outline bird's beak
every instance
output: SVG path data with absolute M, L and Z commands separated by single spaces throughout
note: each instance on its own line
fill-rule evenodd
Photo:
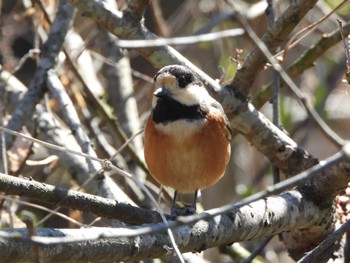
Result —
M 154 93 L 154 96 L 159 97 L 163 97 L 170 96 L 171 94 L 170 90 L 169 89 L 165 87 L 160 87 L 162 88 L 158 88 Z

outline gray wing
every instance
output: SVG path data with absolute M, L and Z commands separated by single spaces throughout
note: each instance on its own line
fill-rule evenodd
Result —
M 226 123 L 227 130 L 228 130 L 230 135 L 228 139 L 230 141 L 232 138 L 232 128 L 228 119 L 221 104 L 217 101 L 214 98 L 209 105 L 215 108 L 220 111 L 223 115 L 225 119 Z

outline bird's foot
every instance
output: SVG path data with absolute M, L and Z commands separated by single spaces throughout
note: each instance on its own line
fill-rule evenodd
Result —
M 171 217 L 174 219 L 176 219 L 177 216 L 187 216 L 192 215 L 196 213 L 196 208 L 193 204 L 188 206 L 182 207 L 178 207 L 175 205 L 172 206 L 171 211 Z

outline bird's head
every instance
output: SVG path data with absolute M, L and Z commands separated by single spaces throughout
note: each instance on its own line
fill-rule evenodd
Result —
M 184 105 L 188 106 L 197 105 L 209 98 L 209 95 L 198 76 L 193 72 L 185 66 L 175 65 L 171 65 L 162 68 L 155 76 L 154 79 L 155 92 L 154 93 L 155 97 L 153 101 L 153 108 L 156 105 L 158 100 L 162 98 L 172 99 Z

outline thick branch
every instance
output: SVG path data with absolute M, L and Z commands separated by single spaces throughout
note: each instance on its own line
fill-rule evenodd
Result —
M 302 149 L 287 135 L 277 127 L 261 113 L 257 110 L 250 103 L 244 104 L 241 103 L 239 108 L 229 116 L 230 121 L 233 127 L 240 131 L 251 144 L 268 158 L 275 165 L 283 172 L 290 176 L 305 170 L 318 163 L 318 160 Z M 228 107 L 230 96 L 227 96 L 222 103 Z M 237 99 L 233 101 L 238 101 Z
M 136 207 L 129 204 L 119 202 L 115 200 L 103 198 L 98 196 L 53 186 L 28 179 L 23 179 L 3 174 L 0 174 L 0 191 L 12 195 L 17 195 L 45 202 L 50 204 L 82 211 L 109 218 L 117 219 L 131 225 L 139 224 L 160 222 L 161 219 L 158 213 L 148 210 Z
M 255 202 L 227 215 L 218 216 L 209 221 L 200 221 L 190 226 L 184 225 L 173 230 L 177 245 L 182 252 L 192 251 L 194 252 L 203 250 L 207 248 L 226 244 L 275 234 L 296 229 L 308 228 L 317 224 L 321 228 L 332 220 L 332 216 L 330 212 L 331 207 L 320 209 L 311 202 L 307 201 L 299 191 L 291 191 L 280 195 Z M 161 257 L 170 252 L 166 249 L 170 244 L 166 232 L 138 235 L 158 225 L 150 225 L 137 228 L 112 228 L 72 229 L 37 229 L 39 237 L 35 241 L 48 244 L 51 240 L 57 244 L 40 246 L 41 251 L 44 262 L 78 262 L 95 261 L 93 262 L 136 260 Z M 23 229 L 0 231 L 0 250 L 4 252 L 0 256 L 0 262 L 15 262 L 23 260 L 34 261 L 30 242 L 20 239 L 10 241 L 4 235 L 18 232 L 27 236 L 27 230 Z M 76 245 L 69 242 L 81 240 Z M 44 237 L 58 237 L 58 239 L 42 238 Z M 115 238 L 109 239 L 101 239 L 108 236 Z

